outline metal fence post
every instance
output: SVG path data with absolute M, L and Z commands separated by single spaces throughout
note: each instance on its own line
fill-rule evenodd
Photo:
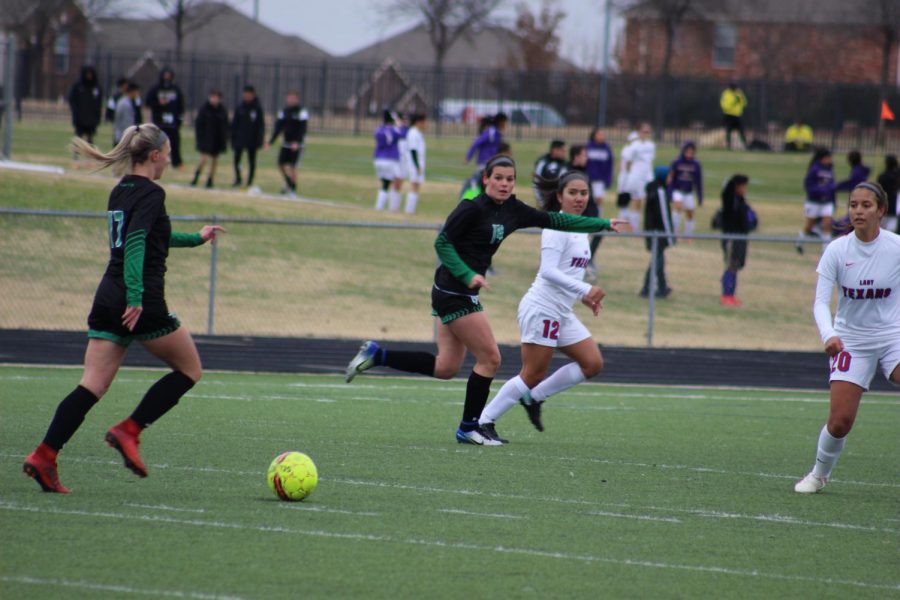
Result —
M 650 238 L 651 244 L 651 257 L 648 276 L 648 295 L 648 313 L 647 340 L 647 347 L 653 347 L 653 337 L 655 306 L 655 300 L 657 287 L 656 274 L 658 264 L 657 255 L 659 244 L 659 238 L 655 234 Z
M 211 245 L 210 272 L 209 279 L 208 313 L 207 328 L 207 335 L 213 335 L 214 327 L 214 316 L 216 288 L 217 263 L 218 257 L 218 244 L 216 240 L 212 240 Z M 218 224 L 218 216 L 214 215 L 212 221 L 213 224 Z
M 4 92 L 2 118 L 4 118 L 2 156 L 7 159 L 11 159 L 12 143 L 12 133 L 14 102 L 14 92 L 13 88 L 15 79 L 14 75 L 15 67 L 15 48 L 14 39 L 12 34 L 7 34 L 5 54 L 4 83 L 3 84 Z

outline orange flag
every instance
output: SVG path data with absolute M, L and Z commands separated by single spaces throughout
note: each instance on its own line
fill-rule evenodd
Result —
M 894 114 L 891 110 L 886 101 L 882 101 L 881 112 L 880 120 L 894 120 L 895 118 Z

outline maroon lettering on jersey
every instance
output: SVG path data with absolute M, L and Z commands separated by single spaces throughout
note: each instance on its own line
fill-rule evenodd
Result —
M 849 288 L 842 286 L 844 297 L 852 299 L 884 299 L 889 297 L 892 292 L 892 288 Z
M 585 268 L 589 265 L 589 259 L 581 257 L 572 257 L 571 260 L 570 267 Z

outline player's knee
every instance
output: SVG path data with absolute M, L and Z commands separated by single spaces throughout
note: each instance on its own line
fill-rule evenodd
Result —
M 529 388 L 533 388 L 546 378 L 546 369 L 540 369 L 536 370 L 532 369 L 523 369 L 520 376 L 524 384 Z
M 829 416 L 827 427 L 828 432 L 835 438 L 842 438 L 849 434 L 854 422 L 854 415 L 842 413 L 837 413 Z
M 580 364 L 581 369 L 585 377 L 589 379 L 597 375 L 602 371 L 604 364 L 601 356 L 596 356 Z
M 483 366 L 495 372 L 498 370 L 501 364 L 501 356 L 498 349 L 495 348 L 481 356 L 479 356 L 477 362 Z
M 434 374 L 435 378 L 443 380 L 448 380 L 453 378 L 458 372 L 458 368 L 452 367 L 446 367 L 436 366 Z

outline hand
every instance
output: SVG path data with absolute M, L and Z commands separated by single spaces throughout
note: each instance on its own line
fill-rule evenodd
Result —
M 488 290 L 491 288 L 484 276 L 476 274 L 469 283 L 467 287 L 470 289 L 478 289 L 482 288 Z
M 598 316 L 599 313 L 602 308 L 602 304 L 598 302 L 594 302 L 587 298 L 588 297 L 583 297 L 581 301 L 584 305 L 591 309 L 594 316 Z
M 203 241 L 206 242 L 211 240 L 214 241 L 216 240 L 219 232 L 223 233 L 227 231 L 221 226 L 217 225 L 208 225 L 203 227 L 202 227 L 199 233 Z
M 630 223 L 626 220 L 620 219 L 611 219 L 610 224 L 612 230 L 618 233 L 627 232 L 632 231 Z
M 824 350 L 829 357 L 833 357 L 839 353 L 844 350 L 844 346 L 841 340 L 838 336 L 833 336 L 826 341 Z
M 142 306 L 127 306 L 125 311 L 122 316 L 122 323 L 129 331 L 133 331 L 142 313 Z

